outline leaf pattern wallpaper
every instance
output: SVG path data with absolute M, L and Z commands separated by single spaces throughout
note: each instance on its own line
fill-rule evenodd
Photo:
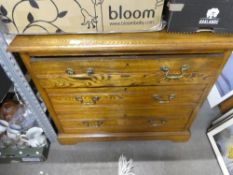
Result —
M 138 0 L 76 0 L 0 0 L 0 19 L 2 23 L 6 25 L 10 33 L 51 33 L 88 33 L 105 32 L 105 26 L 103 16 L 103 4 L 108 1 L 108 5 L 104 9 L 107 10 L 109 5 L 119 2 L 125 2 L 129 1 L 134 2 L 134 7 L 136 1 L 138 2 Z M 161 7 L 163 4 L 163 0 L 146 0 L 144 1 L 160 3 Z

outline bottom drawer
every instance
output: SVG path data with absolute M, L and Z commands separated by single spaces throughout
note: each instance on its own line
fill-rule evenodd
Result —
M 103 118 L 93 119 L 71 120 L 61 120 L 62 125 L 65 133 L 94 133 L 99 132 L 97 133 L 112 132 L 140 132 L 161 131 L 180 131 L 184 129 L 188 120 L 189 117 L 180 117 L 182 116 L 174 118 L 175 117 L 147 117 L 139 118 L 141 117 L 135 118 L 121 118 L 113 119 Z

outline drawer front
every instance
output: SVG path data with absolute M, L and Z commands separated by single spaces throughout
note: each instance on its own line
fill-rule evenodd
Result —
M 43 58 L 36 58 L 31 60 L 32 70 L 41 83 L 44 88 L 85 87 L 123 86 L 149 85 L 184 84 L 206 84 L 216 76 L 216 71 L 222 62 L 222 55 L 216 54 L 210 54 L 208 55 L 164 56 L 139 56 L 127 57 L 85 58 Z
M 188 120 L 188 117 L 180 117 L 176 118 L 166 117 L 136 117 L 131 119 L 127 118 L 110 119 L 102 118 L 93 119 L 73 120 L 61 120 L 62 126 L 66 134 L 67 133 L 89 133 L 93 132 L 94 133 L 99 132 L 97 133 L 104 132 L 142 132 L 161 131 L 159 132 L 166 131 L 174 131 L 183 130 Z
M 64 89 L 47 89 L 46 91 L 55 109 L 64 109 L 63 105 L 67 106 L 68 105 L 72 108 L 82 108 L 83 106 L 96 107 L 94 106 L 101 108 L 102 106 L 121 105 L 127 106 L 138 105 L 166 105 L 187 104 L 198 103 L 206 86 L 204 85 L 185 85 L 183 86 L 165 86 L 143 87 L 128 87 L 100 88 L 86 88 Z
M 57 117 L 61 120 L 72 120 L 100 118 L 116 119 L 117 118 L 127 118 L 148 117 L 156 117 L 167 116 L 171 117 L 176 118 L 180 116 L 189 116 L 193 113 L 192 112 L 195 107 L 195 105 L 174 105 L 170 106 L 166 105 L 162 106 L 151 106 L 153 105 L 145 106 L 113 106 L 104 106 L 100 108 L 98 108 L 92 107 L 94 108 L 87 107 L 75 108 L 67 106 L 63 108 L 58 108 L 56 109 Z M 176 110 L 178 109 L 183 109 L 181 110 Z

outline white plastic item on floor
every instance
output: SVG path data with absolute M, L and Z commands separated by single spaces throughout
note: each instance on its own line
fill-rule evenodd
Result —
M 119 159 L 118 168 L 118 175 L 135 175 L 133 172 L 133 161 L 131 158 L 128 162 L 127 159 L 124 155 L 121 155 Z

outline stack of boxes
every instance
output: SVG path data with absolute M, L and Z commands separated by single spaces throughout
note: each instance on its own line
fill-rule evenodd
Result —
M 9 33 L 32 34 L 63 33 L 104 33 L 127 32 L 140 32 L 159 31 L 164 28 L 163 18 L 167 23 L 167 31 L 172 32 L 192 32 L 209 31 L 223 33 L 229 33 L 233 31 L 231 16 L 233 16 L 232 6 L 233 8 L 233 2 L 228 0 L 164 0 L 146 0 L 142 1 L 134 0 L 70 0 L 63 1 L 57 0 L 50 1 L 48 0 L 42 1 L 30 0 L 26 1 L 12 0 L 0 0 L 0 10 L 1 22 L 6 25 Z

